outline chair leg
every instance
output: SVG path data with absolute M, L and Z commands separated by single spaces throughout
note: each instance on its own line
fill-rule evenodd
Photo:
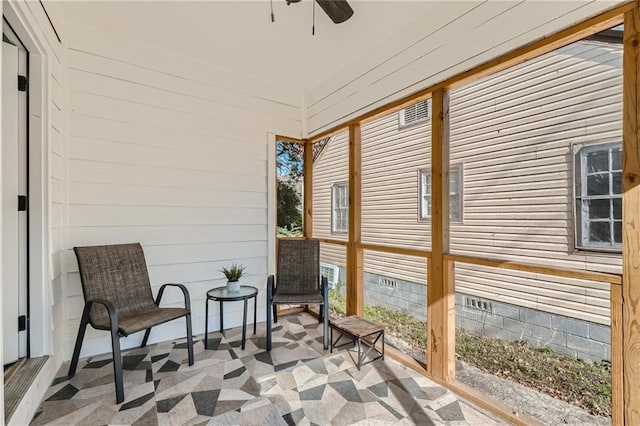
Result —
M 191 313 L 185 315 L 186 320 L 187 334 L 187 344 L 188 356 L 189 366 L 192 366 L 194 363 L 193 340 L 192 334 L 192 330 Z M 205 338 L 206 340 L 206 335 Z
M 328 340 L 329 336 L 328 331 L 329 326 L 328 325 L 328 310 L 325 303 L 325 305 L 323 305 L 324 314 L 323 323 L 323 339 L 324 349 L 327 350 L 328 348 Z
M 273 322 L 276 323 L 278 322 L 277 311 L 277 305 L 274 304 L 272 305 L 273 309 Z
M 272 304 L 273 276 L 269 276 L 267 284 L 266 307 L 266 350 L 269 351 L 272 349 L 272 323 L 271 325 L 272 317 L 272 311 L 275 318 L 275 305 Z
M 120 343 L 117 324 L 113 320 L 111 323 L 111 334 L 112 346 L 113 360 L 114 376 L 116 391 L 116 403 L 119 404 L 124 401 L 123 377 L 122 366 L 122 360 L 120 347 Z
M 89 320 L 90 305 L 86 305 L 83 312 L 80 325 L 78 331 L 77 337 L 71 362 L 68 373 L 71 377 L 75 375 L 83 341 L 85 333 Z
M 140 348 L 143 348 L 147 345 L 148 339 L 150 335 L 150 332 L 152 328 L 153 327 L 149 327 L 149 328 L 145 330 L 145 332 Z
M 328 326 L 329 316 L 329 306 L 328 287 L 328 283 L 327 278 L 323 276 L 321 281 L 322 285 L 321 287 L 322 289 L 323 300 L 324 302 L 321 307 L 322 314 L 323 318 L 323 338 L 324 350 L 327 350 L 329 345 L 328 342 L 329 336 L 328 332 L 329 324 Z
M 324 304 L 319 305 L 318 318 L 319 323 L 321 323 L 323 322 L 324 310 Z

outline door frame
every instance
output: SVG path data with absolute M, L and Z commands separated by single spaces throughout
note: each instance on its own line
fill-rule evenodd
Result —
M 3 179 L 9 178 L 10 182 L 9 188 L 2 182 L 3 190 L 8 189 L 11 194 L 9 203 L 3 206 L 3 213 L 12 217 L 7 224 L 7 217 L 3 217 L 2 224 L 4 230 L 12 235 L 3 235 L 3 247 L 12 253 L 3 253 L 2 258 L 3 264 L 15 273 L 17 288 L 10 285 L 3 287 L 3 298 L 12 297 L 3 301 L 3 320 L 9 320 L 2 329 L 10 334 L 4 336 L 3 355 L 12 354 L 11 359 L 3 359 L 4 365 L 29 357 L 29 330 L 28 322 L 23 330 L 18 330 L 19 316 L 29 319 L 28 294 L 29 273 L 28 268 L 28 210 L 20 213 L 15 202 L 19 195 L 28 195 L 28 91 L 20 91 L 17 82 L 17 76 L 28 76 L 28 52 L 8 24 L 3 29 L 3 40 L 6 33 L 9 42 L 3 42 L 3 54 L 15 51 L 15 68 L 4 66 L 10 58 L 3 57 L 3 72 L 9 71 L 9 75 L 3 77 L 3 91 L 3 108 L 10 107 L 12 111 L 2 111 L 3 119 L 16 118 L 14 123 L 3 122 L 2 136 L 6 136 L 6 127 L 15 127 L 15 140 L 3 141 L 3 154 L 12 153 L 16 158 L 3 158 L 3 166 L 8 166 L 10 170 L 3 170 Z M 15 106 L 6 102 L 15 95 Z M 7 201 L 6 193 L 2 199 Z M 8 278 L 3 272 L 3 279 Z M 13 148 L 7 146 L 15 144 Z
M 29 357 L 36 357 L 52 354 L 51 329 L 51 307 L 52 303 L 50 263 L 49 255 L 50 251 L 49 167 L 49 138 L 50 116 L 47 108 L 49 96 L 47 50 L 41 40 L 45 40 L 27 18 L 23 8 L 27 6 L 10 2 L 4 2 L 2 13 L 4 18 L 2 25 L 9 25 L 28 51 L 28 129 L 28 168 L 29 198 L 28 225 L 29 229 L 28 242 L 29 251 L 28 260 L 28 309 L 30 316 L 28 324 L 29 346 Z

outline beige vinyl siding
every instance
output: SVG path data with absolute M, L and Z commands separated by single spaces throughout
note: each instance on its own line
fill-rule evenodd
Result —
M 385 253 L 369 250 L 365 250 L 364 257 L 364 268 L 366 272 L 373 273 L 394 278 L 417 283 L 426 284 L 428 263 L 426 258 L 421 258 L 390 253 Z M 393 275 L 388 272 L 393 270 Z M 365 303 L 367 297 L 365 293 Z
M 398 113 L 393 113 L 362 125 L 362 238 L 364 243 L 410 247 L 430 250 L 430 222 L 419 221 L 419 179 L 418 170 L 430 168 L 430 120 L 398 129 Z
M 332 185 L 341 182 L 347 182 L 349 178 L 348 157 L 348 132 L 344 131 L 334 135 L 318 155 L 315 164 L 321 164 L 325 166 L 318 168 L 314 168 L 312 192 L 313 194 L 313 235 L 318 238 L 326 238 L 346 241 L 348 238 L 348 233 L 338 232 L 334 233 L 331 226 L 332 216 Z
M 183 282 L 190 291 L 194 334 L 204 332 L 206 291 L 225 284 L 220 268 L 236 261 L 246 266 L 248 275 L 242 282 L 259 288 L 258 306 L 263 306 L 270 245 L 268 192 L 270 183 L 268 176 L 268 132 L 296 136 L 301 134 L 301 94 L 293 90 L 258 82 L 216 66 L 122 38 L 116 34 L 72 24 L 69 37 L 69 79 L 70 127 L 68 160 L 69 240 L 64 257 L 69 273 L 69 290 L 66 302 L 69 314 L 65 344 L 69 347 L 73 344 L 83 306 L 80 280 L 72 246 L 140 242 L 143 246 L 154 294 L 162 283 Z M 88 329 L 82 356 L 103 352 L 109 349 L 108 334 Z M 154 328 L 150 336 L 154 342 L 184 335 L 184 321 L 175 321 Z M 241 324 L 242 304 L 229 304 L 224 311 L 230 326 Z M 182 306 L 182 294 L 168 290 L 162 305 Z M 218 304 L 211 304 L 209 327 L 218 329 Z M 139 344 L 142 335 L 137 334 L 122 340 L 124 348 Z M 264 318 L 264 309 L 258 309 L 259 322 Z
M 589 270 L 621 273 L 620 255 L 574 251 L 572 145 L 621 141 L 621 54 L 622 46 L 586 41 L 574 44 L 455 92 L 451 95 L 451 159 L 464 162 L 464 225 L 451 227 L 451 252 Z M 609 322 L 609 285 L 567 279 L 516 273 L 458 264 L 456 275 L 457 291 L 605 324 Z
M 574 250 L 572 145 L 621 141 L 621 54 L 622 46 L 585 41 L 558 50 L 451 93 L 450 163 L 463 165 L 463 222 L 451 222 L 451 253 L 615 273 L 621 273 L 620 254 L 579 251 Z M 429 168 L 429 125 L 417 125 L 408 129 L 398 129 L 396 113 L 363 124 L 363 242 L 423 248 L 430 248 L 430 223 L 418 221 L 418 168 Z M 605 324 L 609 322 L 609 285 L 582 281 L 458 264 L 456 268 L 456 291 Z M 423 259 L 369 252 L 365 260 L 365 271 L 425 284 L 426 276 Z M 321 161 L 316 164 L 315 173 L 322 174 L 327 166 Z M 314 221 L 314 231 L 322 224 Z

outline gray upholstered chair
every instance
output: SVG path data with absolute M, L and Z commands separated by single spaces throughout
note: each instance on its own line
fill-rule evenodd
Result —
M 323 339 L 324 349 L 328 349 L 328 278 L 320 275 L 320 251 L 319 240 L 290 240 L 282 239 L 278 242 L 277 257 L 277 271 L 276 276 L 270 275 L 267 282 L 267 328 L 266 347 L 269 352 L 272 347 L 272 313 L 274 322 L 277 322 L 277 316 L 276 305 L 283 304 L 291 305 L 300 304 L 306 305 L 311 304 L 316 304 L 320 305 L 319 313 L 320 319 L 323 323 Z
M 119 338 L 146 329 L 141 347 L 146 345 L 152 327 L 180 317 L 186 317 L 188 355 L 189 365 L 194 364 L 189 292 L 183 284 L 163 284 L 154 302 L 143 251 L 140 244 L 115 245 L 82 247 L 73 247 L 78 262 L 85 304 L 69 370 L 69 377 L 75 374 L 87 324 L 91 324 L 95 329 L 108 330 L 111 334 L 116 395 L 117 404 L 124 400 L 121 356 Z M 160 301 L 167 286 L 176 286 L 182 291 L 185 302 L 185 308 L 159 308 Z

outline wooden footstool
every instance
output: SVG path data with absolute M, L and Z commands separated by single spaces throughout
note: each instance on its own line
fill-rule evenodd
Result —
M 384 327 L 370 321 L 354 315 L 354 316 L 343 317 L 331 322 L 331 335 L 330 339 L 331 343 L 331 352 L 341 338 L 346 335 L 352 338 L 352 343 L 357 344 L 358 350 L 358 357 L 357 366 L 359 370 L 362 363 L 372 349 L 379 355 L 371 361 L 374 361 L 380 358 L 384 360 Z M 361 349 L 361 344 L 364 338 L 370 336 L 374 340 L 370 343 L 363 341 L 370 347 L 363 355 Z M 378 351 L 375 347 L 375 345 L 381 337 L 382 339 L 382 352 Z M 333 330 L 334 328 L 341 333 L 335 341 L 333 339 Z

